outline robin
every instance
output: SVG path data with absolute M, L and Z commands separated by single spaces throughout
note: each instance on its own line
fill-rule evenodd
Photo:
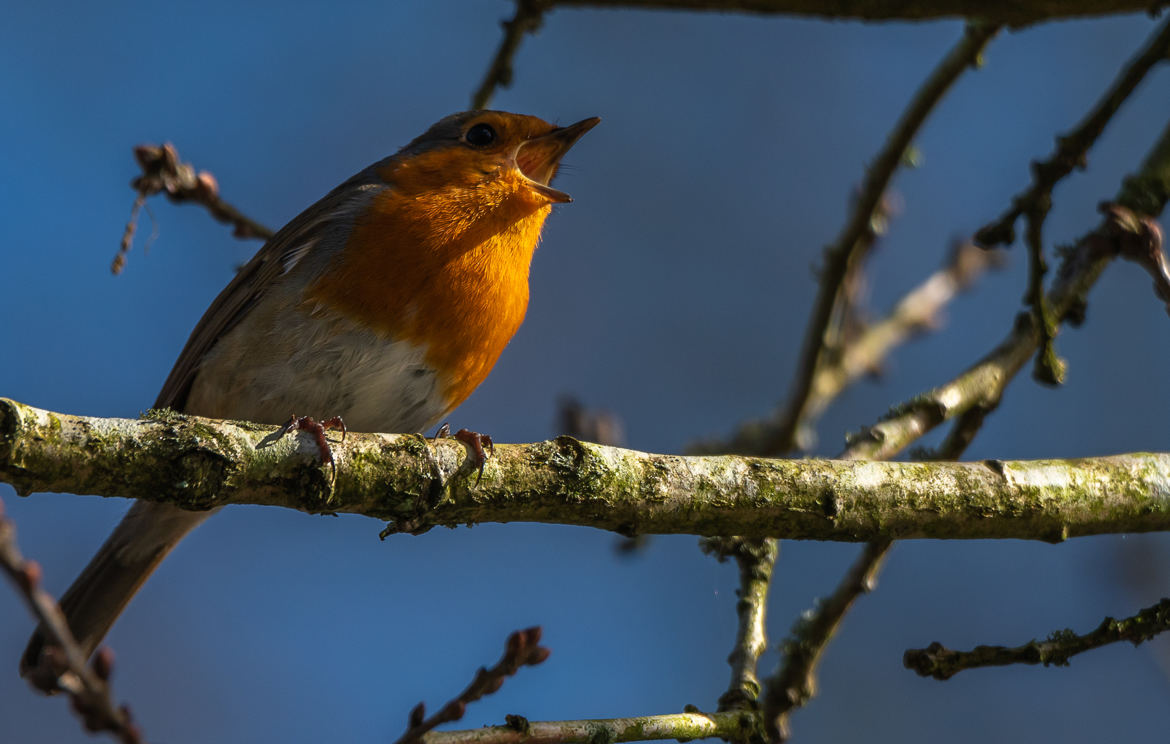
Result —
M 216 298 L 193 331 L 154 404 L 201 416 L 280 424 L 294 411 L 336 414 L 351 430 L 411 432 L 428 429 L 463 401 L 483 381 L 526 315 L 529 265 L 552 205 L 572 201 L 568 194 L 549 186 L 564 153 L 600 119 L 591 118 L 560 128 L 535 117 L 494 111 L 470 111 L 445 117 L 396 154 L 367 167 L 300 214 L 268 241 Z M 95 650 L 131 598 L 167 553 L 212 512 L 186 511 L 168 504 L 137 501 L 60 601 L 70 627 L 86 658 Z M 21 673 L 27 675 L 38 669 L 47 637 L 38 628 L 22 657 Z M 306 418 L 298 426 L 321 429 Z

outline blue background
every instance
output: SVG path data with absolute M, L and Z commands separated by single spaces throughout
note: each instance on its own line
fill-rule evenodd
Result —
M 622 415 L 630 447 L 673 452 L 769 411 L 786 393 L 815 287 L 810 270 L 843 221 L 849 195 L 914 89 L 962 31 L 959 23 L 865 25 L 735 15 L 559 10 L 521 48 L 514 85 L 492 105 L 568 123 L 596 114 L 605 120 L 574 149 L 558 183 L 577 199 L 554 213 L 533 266 L 529 318 L 488 380 L 452 419 L 507 442 L 551 437 L 557 397 L 565 392 Z M 57 411 L 131 417 L 148 407 L 194 322 L 258 243 L 240 243 L 199 209 L 152 201 L 159 237 L 145 254 L 146 219 L 123 276 L 107 272 L 131 204 L 132 144 L 173 140 L 183 158 L 215 173 L 227 198 L 264 223 L 277 227 L 350 174 L 399 147 L 443 115 L 465 108 L 497 45 L 510 2 L 338 3 L 323 7 L 283 2 L 5 3 L 0 31 L 0 185 L 4 290 L 0 394 Z M 688 702 L 710 710 L 725 686 L 734 625 L 735 568 L 701 555 L 693 538 L 659 538 L 633 559 L 616 554 L 614 535 L 585 529 L 495 524 L 378 542 L 376 521 L 243 507 L 226 510 L 192 535 L 151 580 L 109 638 L 118 655 L 116 686 L 153 741 L 393 741 L 419 699 L 436 708 L 499 654 L 509 630 L 540 623 L 554 655 L 467 712 L 467 728 L 519 713 L 535 720 L 675 712 Z M 1057 546 L 1016 542 L 910 542 L 896 545 L 876 593 L 861 600 L 824 660 L 819 696 L 793 719 L 797 741 L 1085 741 L 1163 734 L 1170 723 L 1166 646 L 1116 646 L 1077 657 L 1071 667 L 978 670 L 939 684 L 902 669 L 902 650 L 938 640 L 954 647 L 1024 641 L 1067 626 L 1088 631 L 1106 614 L 1127 615 L 1166 594 L 1167 539 L 1160 537 L 1079 539 Z M 879 312 L 941 264 L 950 240 L 997 216 L 1028 179 L 1027 165 L 1082 116 L 1153 26 L 1146 16 L 1057 23 L 1006 35 L 991 44 L 985 69 L 965 75 L 916 140 L 925 162 L 895 181 L 905 206 L 871 265 L 872 307 Z M 1116 264 L 1092 294 L 1087 325 L 1059 338 L 1071 369 L 1064 389 L 1044 389 L 1022 375 L 968 453 L 971 458 L 1071 456 L 1168 449 L 1170 321 L 1137 266 Z M 945 330 L 897 350 L 883 378 L 848 390 L 821 422 L 819 454 L 839 452 L 843 433 L 873 421 L 891 404 L 951 377 L 1001 339 L 1020 305 L 1026 261 L 1017 248 L 1009 266 L 953 305 Z M 1170 70 L 1153 73 L 1111 124 L 1084 171 L 1060 186 L 1047 234 L 1056 245 L 1096 224 L 1095 203 L 1113 195 L 1170 117 Z M 123 502 L 43 493 L 24 500 L 0 486 L 25 552 L 43 563 L 50 590 L 63 591 L 121 515 Z M 31 621 L 11 591 L 0 591 L 0 738 L 9 743 L 87 741 L 62 700 L 34 697 L 14 673 Z M 832 588 L 857 546 L 784 542 L 770 609 L 770 637 L 778 642 L 799 613 Z

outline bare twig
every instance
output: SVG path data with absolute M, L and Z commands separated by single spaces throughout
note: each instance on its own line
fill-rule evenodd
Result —
M 905 667 L 925 676 L 940 680 L 945 680 L 966 669 L 1015 664 L 1035 664 L 1067 666 L 1071 657 L 1086 651 L 1121 641 L 1128 641 L 1136 646 L 1170 629 L 1170 599 L 1163 599 L 1157 604 L 1144 609 L 1132 617 L 1121 619 L 1105 618 L 1095 630 L 1080 636 L 1068 629 L 1054 632 L 1044 641 L 1033 641 L 1018 647 L 989 646 L 981 645 L 969 651 L 953 651 L 936 642 L 924 649 L 910 649 L 905 652 L 903 662 Z
M 467 705 L 498 691 L 508 677 L 515 675 L 521 666 L 535 666 L 547 660 L 550 650 L 539 645 L 541 630 L 538 626 L 523 630 L 514 632 L 508 637 L 505 652 L 498 663 L 489 669 L 481 667 L 468 687 L 455 698 L 448 702 L 434 715 L 427 717 L 424 703 L 420 702 L 410 713 L 408 730 L 393 744 L 412 744 L 419 741 L 437 725 L 462 719 Z
M 1011 244 L 1015 239 L 1015 224 L 1019 218 L 1036 209 L 1046 210 L 1042 203 L 1050 198 L 1055 186 L 1075 169 L 1085 167 L 1087 154 L 1121 106 L 1154 65 L 1165 60 L 1170 49 L 1170 18 L 1168 18 L 1140 52 L 1126 64 L 1102 97 L 1070 133 L 1057 138 L 1057 147 L 1047 160 L 1032 162 L 1033 181 L 1029 188 L 1014 197 L 1010 208 L 997 219 L 978 230 L 975 236 L 976 242 L 986 247 Z
M 981 249 L 966 241 L 956 244 L 946 265 L 902 297 L 885 317 L 869 325 L 858 335 L 846 343 L 837 356 L 817 370 L 810 393 L 804 425 L 807 426 L 824 412 L 832 401 L 848 386 L 879 368 L 893 349 L 920 333 L 938 326 L 940 313 L 958 294 L 968 288 L 986 269 L 1000 267 L 1005 256 L 1004 251 Z M 768 422 L 755 421 L 741 426 L 729 441 L 698 442 L 691 450 L 697 453 L 757 451 L 768 431 Z
M 1155 293 L 1165 304 L 1170 314 L 1170 265 L 1163 250 L 1163 230 L 1155 218 L 1139 215 L 1119 204 L 1105 203 L 1099 207 L 1116 231 L 1117 239 L 1114 244 L 1120 256 L 1139 264 L 1153 276 Z
M 694 11 L 739 12 L 804 16 L 842 20 L 851 19 L 875 21 L 888 20 L 919 20 L 949 18 L 982 18 L 1015 26 L 1021 26 L 1046 20 L 1136 12 L 1154 12 L 1162 3 L 1145 0 L 984 0 L 934 0 L 928 3 L 892 3 L 875 0 L 856 0 L 827 2 L 823 0 L 550 0 L 550 4 L 561 7 L 650 8 Z
M 810 392 L 805 423 L 815 420 L 841 391 L 864 375 L 874 373 L 892 350 L 915 335 L 937 326 L 940 311 L 959 293 L 967 288 L 984 270 L 1002 265 L 1003 254 L 980 249 L 968 242 L 959 242 L 954 248 L 947 264 L 905 295 L 883 319 L 866 327 L 860 334 L 845 345 L 838 357 L 816 371 Z
M 502 22 L 504 36 L 493 60 L 482 82 L 472 97 L 471 109 L 482 109 L 488 105 L 497 87 L 509 87 L 513 77 L 513 60 L 525 35 L 537 31 L 542 23 L 544 13 L 550 6 L 549 0 L 516 0 L 516 12 L 511 20 Z
M 888 433 L 894 436 L 857 437 L 840 457 L 844 459 L 889 458 L 949 416 L 945 403 L 950 403 L 956 423 L 932 459 L 947 460 L 957 458 L 965 450 L 1010 381 L 1039 342 L 1037 333 L 1015 341 L 1029 324 L 1021 320 L 1012 336 L 986 359 L 957 380 L 906 404 Z M 790 711 L 806 703 L 815 690 L 813 675 L 822 650 L 857 595 L 868 589 L 869 583 L 856 580 L 859 575 L 873 579 L 891 544 L 888 540 L 871 542 L 838 587 L 830 601 L 820 605 L 786 645 L 785 663 L 776 677 L 769 680 L 764 722 L 773 741 L 786 739 Z M 1099 275 L 1110 255 L 1129 252 L 1139 256 L 1144 263 L 1157 264 L 1156 276 L 1166 261 L 1160 250 L 1160 228 L 1149 218 L 1142 218 L 1115 204 L 1102 205 L 1108 220 L 1080 242 L 1080 249 L 1071 253 L 1050 296 L 1062 319 L 1084 304 L 1080 299 Z M 1159 213 L 1170 196 L 1170 126 L 1147 157 L 1138 175 L 1127 180 L 1119 198 L 1140 209 Z M 982 366 L 1014 351 L 1012 367 L 980 370 Z M 936 645 L 930 648 L 940 664 L 953 662 L 955 653 Z M 1108 620 L 1096 633 L 1100 634 L 1116 627 Z M 960 396 L 967 396 L 964 407 L 954 406 Z M 922 651 L 916 663 L 926 664 Z M 869 428 L 870 433 L 887 422 Z M 1023 350 L 1014 347 L 1030 342 Z
M 707 738 L 720 738 L 732 741 L 745 741 L 760 736 L 757 716 L 743 711 L 704 713 L 689 708 L 685 713 L 641 716 L 628 718 L 531 722 L 519 716 L 508 716 L 508 725 L 457 731 L 437 731 L 426 734 L 423 744 L 592 744 L 675 739 L 682 741 Z
M 997 406 L 1007 386 L 1040 345 L 1041 336 L 1030 313 L 1017 317 L 1016 326 L 998 347 L 950 382 L 919 395 L 892 409 L 882 421 L 851 437 L 850 449 L 867 459 L 886 459 L 895 455 L 934 427 L 974 409 L 982 409 L 984 414 Z M 1149 241 L 1150 227 L 1142 220 L 1118 220 L 1108 216 L 1098 227 L 1081 238 L 1066 255 L 1047 299 L 1057 319 L 1074 322 L 1083 316 L 1087 294 L 1113 257 L 1124 251 L 1117 243 L 1130 240 Z M 1154 217 L 1161 213 L 1170 197 L 1170 128 L 1169 124 L 1150 150 L 1138 173 L 1127 179 L 1115 202 L 1138 215 Z
M 791 711 L 804 705 L 816 693 L 815 670 L 823 652 L 855 600 L 861 594 L 872 590 L 876 576 L 891 543 L 887 541 L 876 541 L 868 544 L 831 596 L 821 602 L 813 613 L 799 620 L 791 636 L 781 645 L 785 661 L 777 675 L 768 681 L 764 698 L 764 725 L 770 742 L 782 742 L 788 739 L 788 718 Z
M 134 154 L 142 171 L 141 175 L 132 180 L 131 185 L 137 193 L 130 219 L 124 232 L 119 251 L 112 263 L 111 270 L 116 275 L 124 268 L 126 256 L 130 250 L 139 211 L 147 198 L 159 193 L 165 193 L 170 200 L 177 203 L 189 202 L 203 205 L 216 220 L 234 226 L 233 234 L 240 239 L 253 238 L 269 239 L 273 235 L 273 231 L 248 217 L 220 197 L 215 177 L 207 171 L 197 172 L 191 164 L 182 162 L 174 146 L 168 143 L 161 146 L 141 145 L 135 147 Z
M 850 268 L 866 250 L 873 238 L 872 220 L 890 181 L 910 144 L 929 114 L 965 69 L 977 63 L 983 50 L 998 31 L 997 26 L 971 22 L 966 28 L 962 38 L 932 72 L 904 111 L 868 172 L 849 218 L 838 239 L 826 250 L 819 291 L 803 342 L 800 363 L 788 402 L 776 425 L 770 428 L 754 453 L 776 455 L 788 453 L 796 446 L 796 435 L 809 410 L 814 375 L 824 363 L 826 332 L 830 327 L 843 282 Z
M 713 538 L 703 542 L 704 549 L 717 555 L 720 561 L 730 557 L 736 560 L 740 576 L 740 587 L 737 591 L 737 637 L 728 661 L 731 667 L 731 681 L 728 689 L 719 699 L 719 711 L 756 709 L 761 687 L 757 675 L 758 660 L 767 648 L 766 627 L 766 603 L 779 546 L 778 539 Z
M 986 246 L 1013 243 L 1015 238 L 1014 224 L 1022 216 L 1026 221 L 1026 240 L 1029 256 L 1029 279 L 1024 301 L 1032 307 L 1040 337 L 1040 352 L 1036 359 L 1035 378 L 1047 384 L 1058 384 L 1063 381 L 1065 366 L 1055 351 L 1054 342 L 1059 320 L 1049 306 L 1043 287 L 1047 266 L 1043 250 L 1043 225 L 1052 205 L 1052 194 L 1056 185 L 1076 168 L 1085 166 L 1087 154 L 1116 112 L 1154 65 L 1165 60 L 1170 49 L 1170 19 L 1167 19 L 1139 53 L 1124 67 L 1105 94 L 1072 132 L 1057 139 L 1057 149 L 1047 160 L 1032 162 L 1033 182 L 1029 188 L 1015 197 L 1010 208 L 998 219 L 976 232 L 976 242 Z
M 41 586 L 41 568 L 35 561 L 23 559 L 16 542 L 15 525 L 3 515 L 3 502 L 0 502 L 0 568 L 10 579 L 52 641 L 43 651 L 39 666 L 29 672 L 29 682 L 46 693 L 64 691 L 69 694 L 74 708 L 88 731 L 109 733 L 124 744 L 139 744 L 143 741 L 140 730 L 133 722 L 129 708 L 124 705 L 120 707 L 113 702 L 109 682 L 113 666 L 113 654 L 105 647 L 95 655 L 92 666 L 86 666 L 85 656 L 74 639 L 59 605 Z

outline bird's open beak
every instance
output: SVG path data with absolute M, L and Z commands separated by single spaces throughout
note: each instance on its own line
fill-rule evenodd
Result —
M 578 139 L 600 122 L 600 117 L 592 117 L 571 125 L 557 128 L 544 135 L 527 140 L 520 145 L 515 154 L 515 162 L 518 169 L 530 182 L 530 188 L 554 203 L 572 202 L 572 198 L 567 193 L 550 187 L 549 183 L 555 175 L 562 157 Z

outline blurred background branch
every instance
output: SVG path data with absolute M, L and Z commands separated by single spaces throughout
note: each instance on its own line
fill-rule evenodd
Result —
M 0 500 L 0 571 L 6 574 L 54 645 L 47 647 L 42 658 L 42 667 L 32 672 L 30 682 L 46 691 L 63 691 L 68 694 L 74 710 L 81 719 L 83 727 L 90 732 L 106 732 L 123 744 L 142 744 L 144 740 L 126 705 L 118 706 L 113 700 L 109 682 L 113 667 L 113 656 L 107 647 L 98 651 L 90 665 L 74 639 L 59 605 L 43 588 L 41 565 L 23 557 L 16 543 L 16 527 L 4 514 L 3 502 Z

